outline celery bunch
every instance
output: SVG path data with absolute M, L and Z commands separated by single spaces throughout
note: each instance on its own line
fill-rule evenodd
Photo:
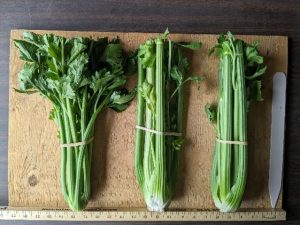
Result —
M 124 88 L 128 75 L 133 73 L 135 68 L 135 60 L 124 51 L 119 39 L 102 38 L 95 40 L 88 38 L 77 37 L 69 39 L 51 34 L 42 35 L 31 32 L 24 32 L 22 40 L 14 40 L 15 46 L 19 49 L 20 57 L 25 62 L 18 75 L 19 81 L 19 93 L 38 93 L 51 102 L 53 107 L 49 118 L 55 121 L 59 129 L 59 136 L 61 144 L 61 185 L 63 197 L 71 209 L 76 211 L 83 210 L 88 203 L 91 191 L 91 184 L 92 142 L 94 135 L 94 125 L 99 114 L 108 108 L 118 111 L 124 111 L 135 95 L 135 91 L 130 93 Z
M 212 170 L 211 189 L 214 202 L 217 208 L 222 212 L 235 212 L 240 206 L 245 188 L 247 177 L 247 114 L 251 102 L 263 100 L 261 92 L 261 77 L 265 72 L 267 67 L 263 64 L 263 57 L 259 55 L 257 43 L 252 44 L 248 44 L 239 39 L 235 39 L 229 31 L 227 36 L 221 35 L 218 40 L 218 44 L 212 49 L 210 53 L 216 51 L 220 59 L 219 66 L 219 82 L 218 105 L 216 111 L 209 105 L 206 106 L 206 110 L 211 121 L 216 121 L 216 134 L 217 138 Z
M 165 134 L 154 132 L 153 131 L 164 132 L 174 132 L 181 133 L 183 126 L 183 111 L 184 101 L 183 84 L 190 80 L 199 81 L 203 78 L 196 76 L 185 78 L 189 66 L 187 58 L 183 56 L 182 48 L 188 48 L 194 50 L 200 48 L 200 42 L 182 43 L 176 43 L 167 39 L 168 31 L 154 40 L 149 40 L 140 46 L 138 54 L 138 77 L 137 110 L 137 125 L 141 127 L 145 127 L 152 130 L 145 131 L 141 129 L 137 129 L 136 134 L 135 161 L 136 174 L 140 188 L 143 193 L 148 209 L 152 211 L 163 211 L 170 203 L 175 187 L 178 167 L 180 149 L 184 139 L 179 135 Z

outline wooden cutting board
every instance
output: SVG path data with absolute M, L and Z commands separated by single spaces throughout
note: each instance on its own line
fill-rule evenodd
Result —
M 13 43 L 13 39 L 21 39 L 23 30 L 12 30 L 10 46 L 10 77 L 9 100 L 9 150 L 8 154 L 9 190 L 9 206 L 18 207 L 36 207 L 59 208 L 67 207 L 61 194 L 60 185 L 60 151 L 56 125 L 47 118 L 51 107 L 50 103 L 37 94 L 29 95 L 16 93 L 13 88 L 18 87 L 17 75 L 22 65 L 17 49 Z M 214 148 L 215 133 L 213 128 L 207 120 L 204 110 L 205 104 L 216 101 L 218 59 L 214 56 L 208 57 L 208 50 L 216 43 L 217 35 L 181 34 L 170 34 L 172 39 L 178 41 L 186 41 L 197 40 L 203 42 L 203 47 L 194 54 L 188 54 L 191 61 L 191 74 L 205 75 L 206 79 L 199 88 L 193 84 L 186 84 L 185 89 L 185 133 L 186 141 L 184 147 L 181 151 L 180 170 L 176 194 L 170 207 L 181 209 L 215 209 L 210 192 L 210 171 Z M 129 208 L 146 207 L 136 181 L 133 167 L 135 131 L 135 112 L 136 104 L 134 100 L 126 111 L 118 114 L 110 109 L 100 115 L 95 126 L 95 135 L 92 171 L 92 195 L 88 207 L 93 208 Z M 268 189 L 268 180 L 272 89 L 272 76 L 277 71 L 287 72 L 288 54 L 288 37 L 274 36 L 237 36 L 248 42 L 259 40 L 261 53 L 265 56 L 265 61 L 268 66 L 268 70 L 263 80 L 264 87 L 263 91 L 264 101 L 253 105 L 249 114 L 249 171 L 246 191 L 241 208 L 266 209 L 270 208 Z M 140 44 L 150 37 L 155 37 L 157 34 L 137 33 L 76 32 L 66 31 L 34 31 L 38 33 L 52 33 L 70 38 L 74 36 L 103 37 L 120 37 L 126 49 L 135 50 Z M 129 79 L 129 87 L 133 87 L 136 83 L 136 75 Z M 282 208 L 282 198 L 281 196 L 276 208 Z

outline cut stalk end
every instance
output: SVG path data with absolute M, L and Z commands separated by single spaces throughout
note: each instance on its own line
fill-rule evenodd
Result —
M 162 199 L 150 197 L 151 198 L 146 199 L 147 208 L 149 211 L 158 212 L 164 212 L 168 205 L 169 205 L 170 201 L 170 199 L 169 199 L 166 201 L 162 200 Z

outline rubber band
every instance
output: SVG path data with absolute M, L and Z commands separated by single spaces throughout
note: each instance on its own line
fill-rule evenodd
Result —
M 137 125 L 136 124 L 136 129 L 142 130 L 148 132 L 160 135 L 169 136 L 182 136 L 182 133 L 172 132 L 165 132 L 159 131 L 144 127 Z
M 71 143 L 61 144 L 61 147 L 74 147 L 86 145 L 92 142 L 94 138 L 95 137 L 91 137 L 90 139 L 84 141 L 73 143 Z
M 223 140 L 216 138 L 216 141 L 223 144 L 239 145 L 248 145 L 248 142 L 246 141 L 233 141 Z

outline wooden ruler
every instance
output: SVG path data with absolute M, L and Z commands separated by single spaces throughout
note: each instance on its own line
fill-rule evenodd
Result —
M 39 220 L 62 221 L 271 221 L 286 220 L 286 212 L 283 210 L 264 210 L 242 211 L 234 213 L 221 213 L 217 211 L 205 211 L 201 210 L 181 211 L 167 211 L 162 213 L 150 212 L 143 209 L 132 209 L 132 211 L 117 209 L 103 209 L 75 212 L 65 209 L 55 209 L 27 208 L 0 207 L 0 220 Z

